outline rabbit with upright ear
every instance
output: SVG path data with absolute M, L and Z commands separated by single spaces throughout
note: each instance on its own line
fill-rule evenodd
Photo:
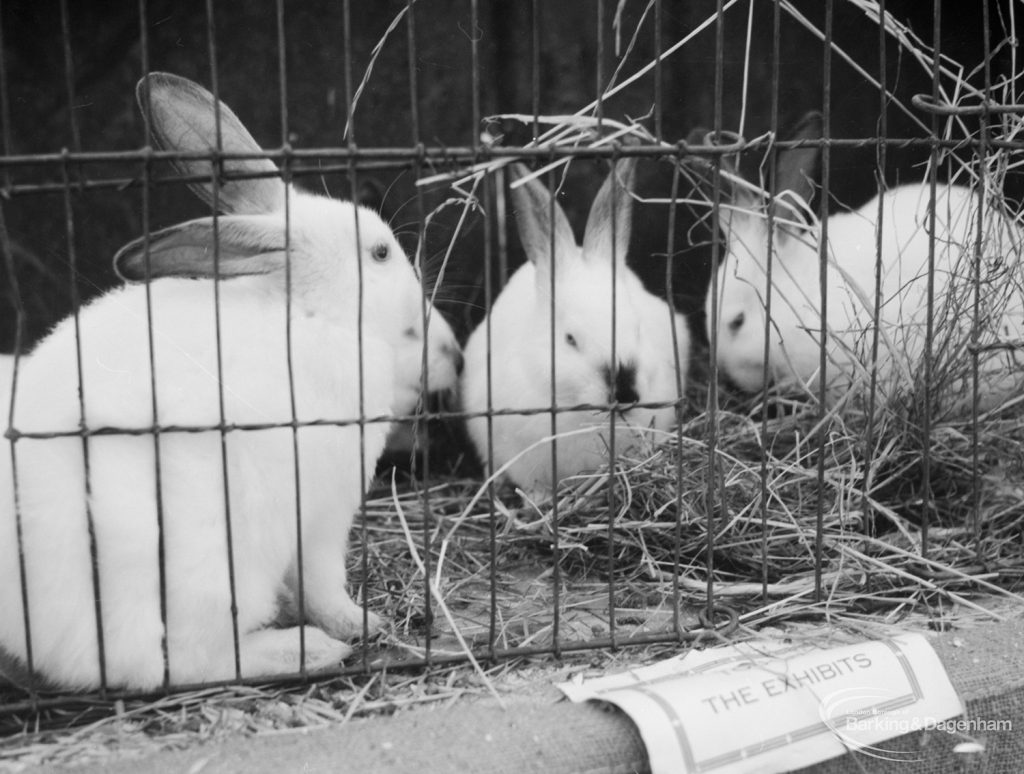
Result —
M 823 328 L 829 401 L 870 383 L 875 305 L 876 244 L 882 245 L 877 366 L 879 393 L 890 396 L 901 383 L 905 389 L 922 378 L 926 338 L 929 247 L 934 243 L 934 378 L 941 382 L 948 370 L 969 373 L 973 296 L 973 262 L 978 231 L 977 192 L 961 186 L 938 184 L 933 204 L 929 184 L 905 184 L 881 194 L 882 216 L 880 231 L 878 196 L 856 211 L 831 215 L 828 220 L 826 320 L 822 321 L 819 264 L 821 226 L 806 216 L 821 148 L 811 145 L 779 151 L 774 195 L 768 203 L 737 184 L 735 195 L 721 206 L 719 224 L 729 244 L 706 301 L 708 329 L 717 324 L 717 361 L 724 374 L 740 388 L 753 392 L 765 386 L 765 376 L 778 387 L 807 389 L 817 395 Z M 1018 255 L 1022 236 L 1000 207 L 986 205 L 982 223 L 981 276 L 983 300 L 979 343 L 984 347 L 1004 338 L 1020 338 L 1024 328 L 1024 284 Z M 993 348 L 980 354 L 982 400 L 995 400 L 1010 387 L 1021 368 L 1010 351 Z M 821 114 L 811 113 L 803 120 L 793 139 L 813 141 L 821 137 Z M 771 286 L 767 282 L 769 243 L 773 251 Z M 717 321 L 712 318 L 712 295 L 717 292 Z M 771 321 L 764 314 L 770 293 Z M 934 235 L 931 231 L 930 208 L 934 207 Z M 766 323 L 769 357 L 765 368 Z M 955 390 L 966 387 L 961 376 Z
M 384 443 L 388 424 L 355 420 L 407 410 L 408 390 L 396 380 L 396 359 L 411 340 L 425 341 L 438 367 L 428 376 L 434 388 L 451 387 L 453 344 L 423 331 L 423 296 L 415 273 L 388 226 L 372 211 L 286 186 L 268 159 L 222 159 L 225 181 L 210 180 L 210 151 L 255 155 L 262 150 L 231 110 L 198 85 L 173 75 L 154 73 L 139 82 L 139 98 L 161 146 L 187 154 L 176 163 L 183 173 L 207 180 L 191 184 L 194 192 L 225 214 L 171 226 L 128 244 L 115 257 L 115 269 L 134 284 L 115 289 L 81 309 L 77 321 L 61 321 L 22 364 L 14 420 L 19 437 L 0 462 L 0 649 L 22 661 L 47 683 L 74 690 L 108 686 L 150 690 L 163 683 L 165 662 L 172 685 L 328 668 L 351 651 L 345 640 L 364 632 L 364 611 L 346 592 L 345 554 L 350 526 Z M 303 600 L 305 627 L 271 628 L 280 595 Z M 377 615 L 366 613 L 370 632 L 381 625 Z M 81 427 L 103 433 L 81 437 Z
M 596 469 L 609 459 L 611 411 L 615 411 L 615 449 L 621 452 L 653 439 L 673 425 L 683 390 L 689 351 L 689 335 L 684 320 L 662 300 L 647 292 L 626 263 L 635 159 L 617 162 L 596 196 L 589 215 L 582 246 L 577 243 L 566 216 L 546 188 L 519 164 L 510 167 L 513 184 L 511 194 L 518 228 L 528 260 L 513 275 L 491 308 L 489 319 L 478 326 L 467 342 L 460 386 L 463 410 L 476 413 L 501 412 L 467 419 L 469 435 L 480 459 L 518 486 L 543 497 L 557 485 L 552 469 L 552 399 L 556 405 L 557 479 Z

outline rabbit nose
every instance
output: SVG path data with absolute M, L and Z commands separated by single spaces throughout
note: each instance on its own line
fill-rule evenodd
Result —
M 436 391 L 428 393 L 424 398 L 422 402 L 422 406 L 428 413 L 449 411 L 456 409 L 456 396 L 453 389 L 445 389 L 447 390 Z
M 609 400 L 621 404 L 630 404 L 639 402 L 640 398 L 636 388 L 636 381 L 637 371 L 635 366 L 631 364 L 621 364 L 616 368 L 606 368 L 605 378 L 609 393 Z

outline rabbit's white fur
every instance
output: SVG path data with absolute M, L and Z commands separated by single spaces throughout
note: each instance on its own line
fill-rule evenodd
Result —
M 718 290 L 717 360 L 720 368 L 739 387 L 752 392 L 764 387 L 765 303 L 768 295 L 767 254 L 769 236 L 774 246 L 767 377 L 779 387 L 803 387 L 817 394 L 820 363 L 821 301 L 819 283 L 820 222 L 807 227 L 795 221 L 792 208 L 777 206 L 774 232 L 770 234 L 766 207 L 749 195 L 739 195 L 722 213 L 721 222 L 729 247 L 711 287 Z M 931 189 L 927 184 L 908 184 L 882 193 L 881 257 L 882 262 L 877 371 L 880 392 L 887 396 L 901 383 L 905 389 L 922 378 L 926 336 Z M 871 358 L 879 204 L 878 196 L 856 211 L 831 215 L 828 220 L 826 379 L 830 401 L 858 386 L 870 385 Z M 936 362 L 967 362 L 973 311 L 973 259 L 977 235 L 978 193 L 964 187 L 938 184 L 935 192 L 934 319 Z M 1019 339 L 1024 331 L 1024 286 L 1019 257 L 1022 235 L 1001 210 L 986 202 L 981 265 L 982 299 L 979 344 L 986 345 L 1001 339 Z M 994 350 L 980 354 L 982 399 L 996 398 L 1015 382 L 1021 368 L 1011 350 Z M 789 194 L 804 190 L 799 179 L 813 163 L 803 149 L 804 168 L 793 168 L 802 158 L 791 150 L 779 154 L 779 178 L 792 184 Z M 710 292 L 706 304 L 710 338 L 712 301 Z
M 88 440 L 90 497 L 86 500 L 85 461 L 80 437 L 17 441 L 18 486 L 34 668 L 51 682 L 76 689 L 100 684 L 86 502 L 95 524 L 108 684 L 140 688 L 156 688 L 163 677 L 157 543 L 156 452 L 151 434 L 97 436 Z M 234 664 L 220 432 L 165 432 L 160 435 L 159 461 L 167 585 L 167 642 L 172 682 L 187 683 L 234 677 Z M 296 551 L 295 472 L 290 428 L 228 432 L 225 437 L 242 673 L 248 676 L 298 669 L 297 631 L 261 633 L 259 648 L 247 636 L 275 618 L 277 595 L 294 565 Z M 360 479 L 358 426 L 303 428 L 298 431 L 306 604 L 310 620 L 340 640 L 361 632 L 362 611 L 345 593 L 344 547 L 365 480 Z M 152 285 L 157 404 L 162 426 L 216 426 L 220 422 L 211 284 L 165 278 Z M 86 426 L 144 429 L 152 424 L 144 292 L 131 286 L 107 295 L 80 312 Z M 282 316 L 268 313 L 262 279 L 244 278 L 221 285 L 221 326 L 223 346 L 224 421 L 229 424 L 271 424 L 291 421 Z M 292 355 L 297 420 L 357 418 L 359 409 L 352 371 L 359 345 L 352 331 L 316 316 L 293 315 Z M 21 376 L 14 423 L 20 432 L 73 432 L 79 424 L 74 326 L 66 320 L 34 351 Z M 0 646 L 24 660 L 25 648 L 10 463 L 0 466 L 0 491 L 6 494 L 0 526 Z M 368 337 L 364 357 L 366 414 L 378 415 L 390 412 L 392 356 L 383 342 Z M 349 648 L 313 634 L 306 645 L 311 668 L 339 661 Z M 366 425 L 367 479 L 383 446 L 386 424 Z
M 425 304 L 427 332 L 427 392 L 455 390 L 458 382 L 458 362 L 461 356 L 455 333 L 443 315 L 433 305 Z M 394 413 L 399 416 L 410 414 L 416 407 L 422 392 L 423 354 L 423 338 L 419 333 L 421 325 L 407 327 L 405 339 L 394 345 L 396 369 L 395 376 L 396 393 Z
M 553 489 L 550 437 L 552 433 L 551 407 L 551 238 L 554 234 L 554 283 L 555 404 L 561 408 L 584 404 L 602 406 L 616 402 L 617 366 L 626 370 L 621 386 L 640 403 L 679 401 L 689 354 L 689 335 L 682 316 L 673 314 L 665 302 L 646 291 L 625 262 L 630 233 L 631 187 L 636 165 L 632 159 L 618 162 L 594 200 L 581 246 L 576 242 L 563 210 L 555 203 L 555 223 L 550 223 L 551 198 L 547 188 L 534 179 L 511 189 L 517 223 L 529 260 L 514 273 L 490 310 L 490 399 L 488 395 L 488 322 L 481 323 L 467 341 L 461 385 L 462 406 L 468 412 L 541 410 L 527 415 L 499 414 L 492 417 L 490 435 L 486 416 L 467 419 L 468 432 L 480 459 L 486 463 L 492 445 L 494 471 L 505 468 L 503 477 L 540 497 Z M 610 414 L 604 409 L 557 412 L 557 471 L 559 480 L 591 470 L 608 461 Z M 616 417 L 616 451 L 621 452 L 654 439 L 672 426 L 678 413 L 672 404 L 662 408 L 624 407 Z M 612 310 L 613 288 L 615 301 L 615 364 L 612 360 Z M 513 177 L 522 178 L 528 172 L 513 165 Z M 673 347 L 673 325 L 678 352 Z
M 296 420 L 350 420 L 410 409 L 406 386 L 396 380 L 396 357 L 422 330 L 422 293 L 414 272 L 389 228 L 376 214 L 348 203 L 287 189 L 278 177 L 221 184 L 217 204 L 227 215 L 177 225 L 125 246 L 114 261 L 120 273 L 132 279 L 145 278 L 147 245 L 151 281 L 152 360 L 150 356 L 145 286 L 122 286 L 79 311 L 83 416 L 80 412 L 75 322 L 65 319 L 22 362 L 13 424 L 20 433 L 70 433 L 58 438 L 21 438 L 13 444 L 17 473 L 16 488 L 9 453 L 0 464 L 0 648 L 25 664 L 27 655 L 21 572 L 24 568 L 33 670 L 48 683 L 68 688 L 93 688 L 101 682 L 88 516 L 93 520 L 107 686 L 154 689 L 163 681 L 162 639 L 166 636 L 170 682 L 180 685 L 235 677 L 226 497 L 230 507 L 231 549 L 241 674 L 246 677 L 294 672 L 300 668 L 300 630 L 265 628 L 278 614 L 278 595 L 297 595 L 297 507 L 301 506 L 306 668 L 317 669 L 337 664 L 351 649 L 343 640 L 362 633 L 364 611 L 346 593 L 345 553 L 349 529 L 388 432 L 385 423 L 348 424 L 265 428 L 293 421 L 286 332 L 286 230 L 291 279 L 291 369 Z M 139 86 L 150 90 L 155 132 L 165 146 L 192 152 L 213 147 L 213 98 L 206 90 L 176 76 L 153 74 Z M 225 150 L 260 150 L 226 106 L 220 105 Z M 161 618 L 158 501 L 161 506 L 166 588 L 166 628 Z M 231 171 L 271 172 L 270 161 L 225 162 Z M 107 427 L 139 430 L 139 434 L 74 435 L 82 423 L 91 430 Z M 218 287 L 222 379 L 219 384 L 214 289 Z M 452 353 L 430 353 L 441 364 L 431 378 L 454 379 L 444 368 Z M 361 262 L 363 317 L 362 343 L 356 328 Z M 208 172 L 209 162 L 180 161 L 184 172 Z M 179 278 L 213 276 L 215 251 L 224 282 Z M 152 436 L 153 384 L 161 434 Z M 195 185 L 196 194 L 213 202 L 211 188 Z M 369 631 L 379 628 L 378 616 L 368 613 Z M 431 347 L 448 347 L 450 342 L 427 339 Z M 212 428 L 198 432 L 179 432 L 180 427 Z

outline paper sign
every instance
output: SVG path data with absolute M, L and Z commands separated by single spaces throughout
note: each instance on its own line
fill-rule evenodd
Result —
M 650 666 L 584 682 L 558 686 L 573 701 L 595 699 L 613 703 L 626 712 L 639 728 L 654 772 L 712 772 L 716 774 L 787 771 L 828 759 L 854 749 L 889 760 L 912 762 L 915 755 L 885 749 L 884 741 L 962 714 L 963 707 L 937 655 L 922 635 L 911 634 L 893 639 L 825 649 L 803 644 L 753 642 L 694 652 Z

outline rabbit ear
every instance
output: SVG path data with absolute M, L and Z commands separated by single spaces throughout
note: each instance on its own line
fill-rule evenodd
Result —
M 548 276 L 552 257 L 552 234 L 554 238 L 554 251 L 557 262 L 578 252 L 576 241 L 565 213 L 544 185 L 535 178 L 510 189 L 518 230 L 525 252 L 538 270 L 538 281 L 542 282 L 541 276 Z M 515 163 L 508 166 L 510 182 L 523 179 L 531 173 L 523 164 Z
M 624 266 L 630 238 L 632 207 L 632 192 L 636 171 L 636 158 L 625 158 L 617 162 L 597 193 L 591 208 L 584 233 L 583 254 L 585 260 L 614 260 L 618 264 Z
M 202 218 L 175 225 L 155 232 L 147 238 L 139 238 L 122 247 L 114 257 L 114 269 L 123 280 L 134 282 L 170 276 L 196 278 L 230 277 L 266 274 L 283 268 L 285 260 L 285 237 L 283 223 L 279 217 L 264 215 L 230 215 L 218 217 L 215 233 L 213 218 Z M 217 263 L 215 267 L 213 246 L 216 241 Z M 146 253 L 150 259 L 147 273 Z
M 816 177 L 820 161 L 821 149 L 819 143 L 802 147 L 788 148 L 779 152 L 776 165 L 776 170 L 772 193 L 776 196 L 784 191 L 790 191 L 809 203 L 814 195 L 813 179 Z M 790 136 L 790 140 L 801 141 L 821 140 L 823 134 L 822 127 L 823 119 L 821 113 L 815 111 L 807 113 Z M 773 199 L 771 207 L 773 216 L 792 219 L 796 213 L 784 200 Z
M 385 197 L 385 192 L 378 181 L 373 178 L 360 179 L 358 189 L 353 199 L 361 206 L 372 210 L 379 213 L 382 211 Z
M 137 100 L 144 117 L 151 116 L 151 131 L 158 146 L 166 150 L 190 153 L 209 153 L 214 150 L 235 153 L 262 153 L 262 149 L 228 106 L 216 100 L 210 92 L 190 80 L 168 73 L 155 72 L 141 79 L 136 88 Z M 216 205 L 221 212 L 247 214 L 268 213 L 284 209 L 286 188 L 273 161 L 265 159 L 223 160 L 222 168 L 228 178 L 240 175 L 263 175 L 256 178 L 227 180 L 220 185 Z M 181 175 L 192 177 L 212 177 L 221 169 L 208 159 L 183 159 L 174 159 L 173 164 Z M 207 204 L 214 206 L 213 183 L 191 183 L 192 191 Z

